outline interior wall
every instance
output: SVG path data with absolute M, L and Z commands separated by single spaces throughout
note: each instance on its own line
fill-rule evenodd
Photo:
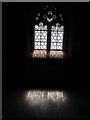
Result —
M 3 3 L 3 89 L 24 88 L 52 88 L 79 88 L 84 86 L 88 84 L 88 80 L 86 72 L 87 61 L 85 56 L 83 56 L 83 54 L 85 55 L 86 54 L 85 43 L 87 43 L 86 34 L 88 17 L 87 15 L 88 7 L 87 3 L 63 3 L 63 5 L 67 10 L 68 16 L 67 20 L 69 24 L 68 23 L 68 28 L 70 27 L 69 31 L 67 31 L 68 37 L 67 35 L 68 42 L 67 46 L 68 54 L 73 56 L 67 59 L 57 60 L 37 60 L 28 58 L 26 52 L 27 54 L 27 47 L 28 49 L 29 53 L 31 48 L 30 47 L 29 42 L 30 39 L 33 40 L 32 33 L 33 32 L 31 28 L 33 24 L 31 18 L 35 18 L 33 13 L 38 4 L 38 9 L 40 9 L 41 4 L 37 3 Z M 27 45 L 27 41 L 28 39 L 28 43 Z

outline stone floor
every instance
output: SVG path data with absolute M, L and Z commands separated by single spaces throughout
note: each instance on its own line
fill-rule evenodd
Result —
M 40 101 L 40 97 L 39 100 L 35 100 L 35 103 L 32 99 L 32 101 L 25 99 L 27 98 L 27 94 L 29 90 L 18 90 L 16 91 L 7 92 L 7 93 L 3 95 L 3 118 L 22 118 L 20 119 L 26 118 L 24 119 L 33 118 L 83 118 L 87 119 L 88 117 L 88 113 L 89 113 L 88 109 L 89 105 L 89 96 L 87 92 L 85 91 L 64 91 L 63 89 L 63 96 L 64 100 L 59 100 L 53 101 L 52 99 L 48 100 Z

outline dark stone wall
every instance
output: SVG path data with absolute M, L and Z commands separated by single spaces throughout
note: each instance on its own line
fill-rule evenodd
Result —
M 70 57 L 69 57 L 65 59 L 56 60 L 52 59 L 44 59 L 46 60 L 40 59 L 35 59 L 29 58 L 27 57 L 27 53 L 32 49 L 31 44 L 33 39 L 32 34 L 33 36 L 33 31 L 32 27 L 34 23 L 33 24 L 33 20 L 35 13 L 35 9 L 41 10 L 42 6 L 43 7 L 44 3 L 3 3 L 3 42 L 3 89 L 11 89 L 16 88 L 14 89 L 29 88 L 43 88 L 48 89 L 46 88 L 52 89 L 56 88 L 63 89 L 61 88 L 68 89 L 78 89 L 83 88 L 88 86 L 88 54 L 86 53 L 89 53 L 87 49 L 88 43 L 87 35 L 88 19 L 88 3 L 61 3 L 63 4 L 58 3 L 52 3 L 59 7 L 59 4 L 62 6 L 65 11 L 67 24 L 66 40 L 67 42 L 67 52 Z

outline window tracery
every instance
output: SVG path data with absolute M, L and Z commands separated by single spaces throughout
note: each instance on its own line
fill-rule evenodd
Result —
M 36 17 L 36 21 L 38 21 L 38 25 L 35 25 L 34 30 L 34 49 L 32 55 L 33 57 L 40 58 L 48 58 L 46 57 L 55 58 L 63 58 L 64 54 L 63 48 L 64 44 L 63 45 L 64 39 L 64 25 L 60 23 L 56 23 L 55 21 L 56 24 L 55 25 L 51 24 L 50 26 L 46 24 L 44 25 L 44 22 L 40 22 L 40 19 L 44 19 L 46 21 L 45 23 L 51 23 L 55 20 L 57 19 L 59 20 L 60 18 L 60 22 L 64 22 L 64 21 L 63 17 L 61 13 L 59 15 L 55 14 L 56 13 L 52 11 L 57 9 L 57 8 L 53 6 L 52 7 L 53 10 L 49 10 L 44 14 L 43 15 L 39 12 Z M 49 43 L 50 47 L 49 45 L 50 50 L 48 52 L 47 48 L 48 50 L 48 41 Z M 43 8 L 45 9 L 43 10 L 45 10 L 50 7 L 48 6 L 47 6 Z M 48 30 L 50 30 L 50 32 L 49 32 Z M 47 28 L 49 27 L 50 29 Z M 48 34 L 50 33 L 50 35 Z M 51 39 L 48 39 L 49 38 Z

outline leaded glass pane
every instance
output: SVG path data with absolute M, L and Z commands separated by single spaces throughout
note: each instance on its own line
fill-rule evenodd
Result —
M 39 26 L 37 25 L 35 25 L 35 30 L 38 30 Z
M 55 32 L 51 32 L 52 37 L 55 36 Z
M 33 57 L 37 57 L 42 58 L 44 57 L 44 59 L 47 55 L 47 50 L 46 52 L 47 46 L 47 25 L 43 25 L 42 21 L 41 23 L 40 21 L 39 26 L 37 25 L 35 25 L 34 40 L 34 48 L 35 50 L 33 52 Z M 64 30 L 64 26 L 60 26 L 60 25 L 58 22 L 55 27 L 53 24 L 51 27 L 51 36 L 50 51 L 50 57 L 61 58 L 63 55 L 63 51 L 62 53 L 63 47 L 63 42 Z
M 47 49 L 47 25 L 44 25 L 44 27 L 42 22 L 40 22 L 38 27 L 38 25 L 35 25 L 34 39 L 34 49 L 37 50 L 41 49 L 42 50 Z M 36 53 L 37 55 L 37 52 Z M 41 53 L 42 53 L 42 52 L 41 51 Z
M 44 31 L 43 36 L 47 36 L 47 31 Z
M 47 25 L 45 25 L 44 28 L 44 30 L 47 30 Z
M 40 42 L 35 42 L 34 47 L 35 45 L 35 49 L 40 49 Z
M 64 29 L 64 26 L 61 26 L 60 28 L 60 32 L 61 30 L 63 33 Z
M 53 40 L 57 40 L 57 36 L 52 37 L 55 39 Z
M 61 40 L 63 40 L 63 36 L 59 38 L 61 38 Z
M 62 46 L 63 48 L 62 44 L 63 43 L 57 43 L 57 49 L 62 50 Z
M 56 44 L 57 43 L 53 42 L 51 44 L 51 49 L 56 49 Z
M 46 42 L 41 42 L 41 49 L 46 49 Z
M 43 25 L 43 23 L 41 21 L 39 24 L 40 30 L 44 30 Z
M 58 23 L 57 22 L 56 27 L 60 27 L 60 24 Z
M 39 27 L 44 25 L 43 24 L 41 21 L 39 24 Z
M 33 57 L 36 58 L 46 58 L 47 56 L 47 51 L 45 50 L 34 50 L 32 54 Z
M 44 37 L 45 36 L 41 36 L 41 40 L 43 41 Z
M 35 31 L 35 40 L 38 40 L 36 39 L 40 40 L 40 31 Z
M 42 25 L 41 27 L 40 25 L 40 30 L 44 30 Z
M 41 34 L 41 39 L 47 39 L 47 31 L 41 31 L 40 36 Z
M 52 25 L 51 30 L 55 30 L 55 26 L 53 26 Z
M 62 51 L 57 51 L 53 50 L 55 51 L 51 50 L 49 55 L 50 55 L 51 58 L 63 58 L 64 56 L 64 52 Z
M 64 31 L 63 33 L 64 27 L 65 26 L 61 26 L 61 28 L 59 22 L 58 24 L 57 22 L 56 27 L 55 26 L 51 26 L 51 40 L 50 49 L 53 50 L 62 50 L 63 48 L 63 39 Z M 60 30 L 61 30 L 61 31 L 60 32 Z

